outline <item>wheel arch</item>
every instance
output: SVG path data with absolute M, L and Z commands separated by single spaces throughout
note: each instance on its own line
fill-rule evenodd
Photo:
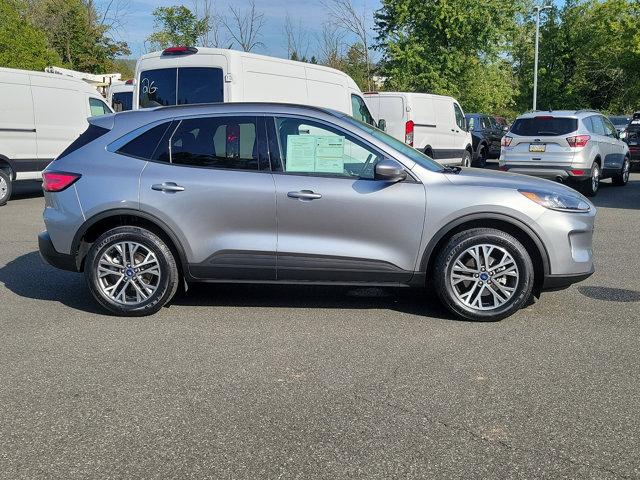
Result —
M 0 170 L 2 170 L 9 174 L 11 181 L 15 181 L 16 173 L 15 168 L 13 164 L 9 158 L 4 155 L 0 154 Z
M 435 234 L 427 245 L 422 255 L 419 272 L 424 273 L 428 283 L 431 277 L 438 252 L 443 248 L 447 241 L 459 232 L 475 228 L 494 228 L 510 234 L 523 244 L 530 256 L 534 267 L 534 294 L 539 297 L 546 276 L 550 274 L 550 263 L 547 250 L 539 236 L 528 226 L 523 222 L 506 214 L 496 213 L 474 213 L 459 218 L 449 223 L 443 227 Z
M 91 246 L 100 235 L 109 229 L 121 226 L 136 226 L 144 228 L 154 233 L 164 240 L 176 258 L 180 273 L 183 275 L 188 272 L 186 255 L 177 235 L 162 221 L 153 215 L 138 210 L 128 209 L 115 209 L 102 212 L 86 220 L 74 235 L 71 252 L 75 252 L 77 270 L 81 272 L 84 268 L 84 261 Z

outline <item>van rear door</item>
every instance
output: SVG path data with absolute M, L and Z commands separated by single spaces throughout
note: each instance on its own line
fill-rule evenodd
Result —
M 379 106 L 379 119 L 384 119 L 386 123 L 386 133 L 403 142 L 405 141 L 405 126 L 407 118 L 407 113 L 406 109 L 407 105 L 404 98 L 399 95 L 380 95 Z
M 225 90 L 225 76 L 228 71 L 228 64 L 227 59 L 224 55 L 199 53 L 183 56 L 169 55 L 149 58 L 140 60 L 135 89 L 134 108 L 148 108 L 173 105 L 223 102 L 228 100 L 229 92 Z

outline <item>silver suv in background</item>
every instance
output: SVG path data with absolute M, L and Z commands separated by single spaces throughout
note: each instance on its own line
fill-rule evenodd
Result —
M 194 282 L 251 282 L 402 286 L 434 290 L 449 309 L 465 319 L 498 320 L 515 312 L 541 290 L 561 288 L 588 277 L 593 271 L 592 242 L 595 208 L 581 194 L 555 182 L 485 170 L 443 166 L 408 145 L 349 115 L 319 108 L 277 104 L 221 103 L 133 111 L 90 119 L 91 127 L 43 172 L 45 196 L 44 220 L 47 230 L 39 236 L 40 253 L 52 266 L 84 272 L 92 294 L 101 305 L 120 316 L 152 314 L 170 301 L 180 284 Z
M 596 196 L 601 178 L 611 178 L 615 185 L 623 186 L 628 182 L 630 167 L 629 149 L 626 143 L 621 141 L 615 128 L 608 118 L 594 111 L 569 111 L 529 112 L 517 118 L 508 133 L 503 137 L 499 165 L 500 170 L 531 175 L 573 184 L 579 188 L 581 192 L 588 196 Z

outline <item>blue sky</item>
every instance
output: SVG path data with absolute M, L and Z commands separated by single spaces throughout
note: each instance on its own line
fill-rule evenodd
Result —
M 286 43 L 283 31 L 283 24 L 287 13 L 295 25 L 302 24 L 311 39 L 310 55 L 315 54 L 314 39 L 321 31 L 323 22 L 327 20 L 325 11 L 320 0 L 307 0 L 300 2 L 288 0 L 255 0 L 256 8 L 265 14 L 265 25 L 262 32 L 261 40 L 265 46 L 258 48 L 254 52 L 277 56 L 286 56 Z M 134 58 L 145 53 L 144 40 L 153 30 L 153 20 L 152 11 L 159 6 L 184 5 L 192 9 L 193 5 L 191 0 L 180 2 L 168 0 L 153 1 L 149 0 L 129 0 L 129 7 L 123 17 L 123 26 L 114 35 L 116 39 L 126 41 L 130 47 Z M 249 1 L 213 0 L 216 11 L 226 13 L 230 4 L 243 9 L 248 5 Z M 380 0 L 352 0 L 354 5 L 360 9 L 366 8 L 370 12 L 380 7 Z M 109 3 L 108 0 L 98 0 L 97 4 L 100 9 Z

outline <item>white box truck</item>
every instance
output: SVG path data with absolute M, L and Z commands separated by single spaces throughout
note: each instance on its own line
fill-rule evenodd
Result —
M 356 83 L 346 73 L 325 66 L 225 49 L 185 47 L 174 47 L 144 55 L 137 61 L 133 109 L 172 105 L 220 102 L 273 102 L 301 104 L 328 108 L 343 112 L 372 125 L 374 121 Z
M 398 92 L 366 92 L 364 96 L 374 120 L 381 123 L 387 133 L 424 153 L 443 164 L 471 165 L 472 151 L 472 138 L 467 129 L 464 112 L 457 101 L 453 97 L 420 93 Z
M 87 117 L 99 115 L 112 112 L 111 108 L 106 104 L 97 90 L 82 80 L 57 74 L 4 68 L 0 68 L 0 150 L 0 205 L 5 204 L 11 194 L 12 182 L 23 180 L 41 179 L 41 171 L 88 127 Z

